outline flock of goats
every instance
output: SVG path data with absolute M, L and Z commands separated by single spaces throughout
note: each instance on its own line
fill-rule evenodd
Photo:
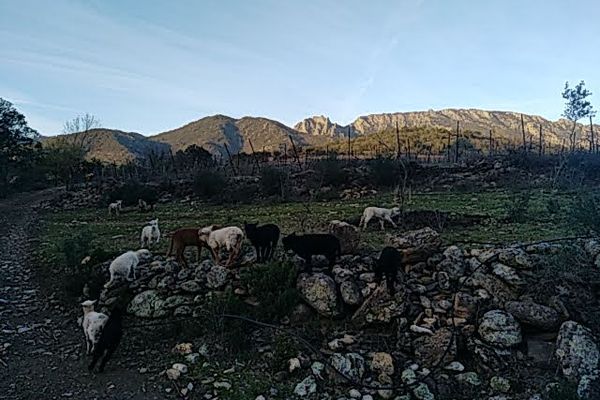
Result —
M 255 249 L 257 262 L 261 263 L 272 259 L 280 237 L 280 228 L 274 224 L 257 225 L 245 223 L 244 230 L 236 226 L 222 227 L 212 225 L 202 228 L 183 228 L 173 231 L 167 257 L 174 256 L 179 264 L 187 268 L 184 251 L 187 246 L 197 246 L 199 258 L 203 247 L 208 249 L 216 266 L 220 264 L 221 251 L 225 250 L 230 254 L 225 266 L 229 268 L 240 255 L 243 242 L 246 236 Z M 123 310 L 116 306 L 109 315 L 94 311 L 95 301 L 87 300 L 82 303 L 83 315 L 81 322 L 86 341 L 87 353 L 93 355 L 92 361 L 87 368 L 92 371 L 96 363 L 102 358 L 99 368 L 100 373 L 104 370 L 106 363 L 117 347 L 122 337 L 122 320 Z M 305 261 L 307 272 L 311 272 L 311 256 L 321 255 L 326 257 L 331 269 L 341 252 L 340 242 L 337 236 L 327 233 L 320 233 L 297 235 L 295 232 L 282 238 L 282 243 L 285 251 L 291 251 Z M 147 261 L 152 257 L 151 252 L 145 248 L 160 241 L 161 235 L 157 219 L 153 219 L 142 229 L 140 241 L 141 249 L 124 253 L 113 260 L 109 267 L 110 279 L 105 285 L 105 289 L 112 287 L 116 281 L 124 279 L 130 282 L 136 280 L 135 270 L 140 261 Z M 381 280 L 385 276 L 388 289 L 393 295 L 398 272 L 402 263 L 402 254 L 394 247 L 384 247 L 374 267 L 377 279 Z M 365 229 L 371 220 L 378 220 L 383 231 L 386 222 L 397 228 L 394 219 L 400 216 L 401 212 L 399 208 L 366 207 L 363 212 L 359 226 Z M 108 206 L 109 215 L 114 214 L 118 216 L 121 211 L 122 201 L 116 201 Z M 145 212 L 150 207 L 141 199 L 137 206 Z

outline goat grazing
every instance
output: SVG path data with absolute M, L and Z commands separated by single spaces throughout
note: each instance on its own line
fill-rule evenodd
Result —
M 113 213 L 118 216 L 120 213 L 122 209 L 122 200 L 118 200 L 114 202 L 109 204 L 108 208 L 108 212 L 109 216 Z
M 366 229 L 368 224 L 370 220 L 374 218 L 379 220 L 381 228 L 381 230 L 384 230 L 384 225 L 385 221 L 389 222 L 395 228 L 397 227 L 396 223 L 392 220 L 401 214 L 400 208 L 396 207 L 390 209 L 378 207 L 366 207 L 363 212 L 359 225 Z
M 184 256 L 184 251 L 187 246 L 196 246 L 198 250 L 198 261 L 201 256 L 202 247 L 208 247 L 199 237 L 199 232 L 201 228 L 182 228 L 172 232 L 171 237 L 170 246 L 167 255 L 168 257 L 175 255 L 177 262 L 181 263 L 185 269 L 188 267 L 187 262 Z
M 136 279 L 135 270 L 140 261 L 144 261 L 150 259 L 152 255 L 149 250 L 143 249 L 135 251 L 129 251 L 119 256 L 113 260 L 109 267 L 110 276 L 110 280 L 105 284 L 104 288 L 110 288 L 116 279 L 121 278 L 125 278 L 129 281 L 132 281 Z
M 386 279 L 387 288 L 391 295 L 395 295 L 395 284 L 398 280 L 398 271 L 402 266 L 403 256 L 400 251 L 393 247 L 387 246 L 382 251 L 373 269 L 378 280 L 381 281 L 384 274 Z
M 214 225 L 200 229 L 198 233 L 200 240 L 205 243 L 210 250 L 214 262 L 218 265 L 220 262 L 220 250 L 224 247 L 230 254 L 226 264 L 226 266 L 230 266 L 234 260 L 239 256 L 244 238 L 244 232 L 239 228 L 234 226 L 217 229 Z
M 89 354 L 93 352 L 99 340 L 102 329 L 106 323 L 108 318 L 105 314 L 94 311 L 94 306 L 97 301 L 87 300 L 81 303 L 83 310 L 83 316 L 81 324 L 84 334 L 86 342 L 86 354 Z
M 160 231 L 158 225 L 158 218 L 153 220 L 149 221 L 148 225 L 143 228 L 142 230 L 140 242 L 142 248 L 148 247 L 153 243 L 158 244 L 161 236 Z
M 87 368 L 91 372 L 98 361 L 102 356 L 102 360 L 98 369 L 99 372 L 103 372 L 107 361 L 109 360 L 119 344 L 123 334 L 122 322 L 123 312 L 120 307 L 115 307 L 110 314 L 104 327 L 103 328 L 93 352 L 93 357 L 91 362 Z
M 280 230 L 278 226 L 274 224 L 267 224 L 259 226 L 256 223 L 252 224 L 244 223 L 244 229 L 249 240 L 255 249 L 258 263 L 270 260 L 272 258 L 275 249 L 279 240 Z
M 328 259 L 330 268 L 334 265 L 336 259 L 341 253 L 341 246 L 338 238 L 330 234 L 313 234 L 297 235 L 293 233 L 282 239 L 283 246 L 286 251 L 291 250 L 300 257 L 306 261 L 308 272 L 312 272 L 312 255 L 323 255 Z

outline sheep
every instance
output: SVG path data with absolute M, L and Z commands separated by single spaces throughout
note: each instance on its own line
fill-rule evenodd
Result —
M 275 249 L 279 240 L 280 230 L 278 226 L 274 224 L 267 224 L 259 226 L 255 223 L 252 224 L 244 223 L 244 228 L 246 235 L 256 251 L 258 262 L 269 261 L 272 257 Z
M 119 215 L 122 208 L 122 200 L 118 200 L 114 202 L 109 204 L 108 209 L 108 214 L 109 216 L 112 215 L 113 211 L 117 216 Z
M 403 255 L 400 251 L 393 247 L 387 246 L 381 252 L 380 256 L 376 262 L 373 269 L 378 280 L 381 281 L 384 274 L 386 279 L 387 288 L 391 295 L 395 295 L 395 284 L 398 280 L 398 270 L 402 267 L 403 261 Z
M 396 207 L 390 209 L 378 207 L 366 207 L 363 212 L 359 225 L 366 229 L 368 224 L 371 219 L 375 218 L 379 220 L 381 228 L 381 230 L 384 230 L 384 225 L 385 221 L 389 222 L 394 228 L 398 228 L 397 227 L 396 223 L 392 220 L 401 214 L 400 208 Z
M 188 267 L 187 262 L 184 256 L 184 251 L 187 246 L 196 246 L 198 250 L 198 260 L 201 256 L 202 247 L 208 247 L 199 237 L 199 231 L 203 228 L 180 228 L 172 233 L 171 236 L 170 246 L 167 253 L 167 257 L 175 255 L 177 262 L 181 263 L 186 268 Z
M 115 280 L 121 277 L 125 277 L 128 281 L 132 281 L 136 279 L 135 270 L 140 261 L 150 259 L 151 253 L 147 249 L 142 249 L 135 251 L 129 251 L 119 256 L 113 260 L 109 267 L 110 279 L 103 287 L 108 288 L 112 287 Z
M 154 242 L 154 243 L 158 244 L 161 236 L 160 231 L 158 225 L 158 218 L 153 220 L 149 221 L 147 226 L 145 226 L 142 230 L 140 242 L 142 248 L 149 246 Z
M 115 307 L 108 318 L 93 352 L 93 357 L 91 362 L 88 367 L 89 372 L 93 370 L 101 356 L 102 360 L 98 369 L 99 372 L 103 372 L 106 364 L 116 349 L 120 342 L 123 335 L 122 321 L 123 313 L 122 309 L 119 307 Z
M 286 251 L 292 250 L 293 252 L 306 261 L 307 269 L 309 273 L 312 272 L 312 255 L 323 255 L 328 259 L 330 268 L 334 265 L 337 256 L 341 255 L 341 246 L 338 238 L 330 234 L 313 234 L 297 235 L 295 232 L 282 239 L 283 246 Z
M 83 311 L 83 317 L 81 321 L 81 325 L 83 330 L 86 342 L 86 354 L 90 354 L 94 351 L 95 347 L 99 340 L 102 329 L 106 323 L 108 318 L 105 314 L 94 311 L 94 306 L 97 301 L 87 300 L 81 303 Z
M 244 232 L 239 228 L 234 226 L 217 229 L 216 230 L 214 225 L 200 229 L 198 233 L 200 240 L 204 242 L 210 250 L 214 262 L 218 265 L 220 262 L 220 251 L 223 246 L 230 254 L 225 266 L 230 266 L 235 258 L 239 256 L 244 238 Z

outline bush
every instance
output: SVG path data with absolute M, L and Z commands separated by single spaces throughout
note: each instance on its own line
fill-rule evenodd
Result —
M 289 176 L 288 172 L 280 168 L 269 166 L 262 168 L 260 178 L 261 192 L 266 196 L 280 196 L 282 199 L 287 198 L 288 194 Z
M 529 214 L 529 205 L 531 197 L 531 192 L 527 190 L 521 191 L 516 191 L 509 194 L 507 201 L 505 205 L 505 211 L 507 216 L 506 219 L 512 222 L 521 223 L 525 222 Z
M 104 206 L 107 206 L 108 204 L 117 200 L 122 200 L 124 206 L 136 206 L 138 203 L 138 199 L 142 199 L 149 204 L 155 204 L 158 199 L 158 192 L 154 187 L 140 183 L 136 181 L 129 181 L 122 185 L 105 194 L 102 202 Z
M 317 161 L 314 166 L 316 174 L 316 179 L 325 186 L 329 186 L 338 187 L 344 185 L 348 179 L 348 173 L 342 166 L 342 164 L 334 155 L 326 159 Z
M 226 186 L 226 180 L 222 173 L 217 171 L 201 170 L 194 178 L 192 185 L 192 187 L 194 194 L 202 198 L 211 199 L 220 195 Z
M 403 178 L 404 172 L 401 162 L 388 158 L 378 157 L 370 162 L 370 175 L 372 183 L 377 187 L 387 187 L 387 188 L 396 186 Z
M 278 323 L 280 319 L 290 314 L 299 301 L 299 297 L 295 287 L 297 275 L 297 271 L 294 265 L 288 262 L 272 262 L 262 266 L 255 266 L 244 273 L 241 278 L 243 283 L 247 286 L 251 294 L 255 296 L 261 305 L 255 312 L 255 317 L 263 321 Z
M 577 196 L 572 206 L 569 211 L 569 218 L 572 222 L 572 225 L 578 227 L 578 230 L 586 232 L 592 232 L 596 234 L 600 233 L 600 200 L 599 196 L 588 193 L 583 193 Z
M 228 314 L 246 316 L 250 317 L 250 306 L 244 303 L 235 295 L 229 291 L 222 296 L 213 296 L 207 302 L 203 310 L 204 314 L 202 317 L 207 334 L 214 334 L 223 346 L 224 350 L 228 350 L 231 355 L 238 356 L 241 351 L 248 350 L 251 344 L 250 336 L 255 326 L 245 321 L 223 317 L 223 314 Z

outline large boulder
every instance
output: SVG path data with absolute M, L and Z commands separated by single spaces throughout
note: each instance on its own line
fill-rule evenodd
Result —
M 494 299 L 496 305 L 502 306 L 505 302 L 518 299 L 516 290 L 499 278 L 493 275 L 478 271 L 473 274 L 471 281 L 472 286 L 485 289 Z
M 372 323 L 389 323 L 392 319 L 400 316 L 404 313 L 406 306 L 402 300 L 398 300 L 399 294 L 397 293 L 395 297 L 391 297 L 388 292 L 386 285 L 380 284 L 375 290 L 362 304 L 352 317 L 353 322 L 359 327 Z
M 485 313 L 480 323 L 478 331 L 482 339 L 489 344 L 499 347 L 506 348 L 511 347 L 520 343 L 522 339 L 521 329 L 519 324 L 515 318 L 510 314 L 501 310 L 493 310 Z
M 398 236 L 388 235 L 387 242 L 389 245 L 403 250 L 404 256 L 404 262 L 409 263 L 415 263 L 428 260 L 427 259 L 430 255 L 438 251 L 442 242 L 439 234 L 434 230 L 428 227 L 425 228 L 406 232 Z
M 329 225 L 329 233 L 330 233 L 338 238 L 340 242 L 342 254 L 353 254 L 357 250 L 360 240 L 359 229 L 355 226 L 345 222 L 337 220 L 332 220 Z
M 492 270 L 494 274 L 508 284 L 514 286 L 518 286 L 523 284 L 524 282 L 519 275 L 515 269 L 504 264 L 500 263 L 494 263 L 492 266 Z
M 555 352 L 563 373 L 566 378 L 572 381 L 579 381 L 583 376 L 593 377 L 597 377 L 599 372 L 599 366 L 600 354 L 598 346 L 595 342 L 591 330 L 573 321 L 567 321 L 561 325 L 557 339 Z
M 130 313 L 138 317 L 145 318 L 157 318 L 166 316 L 169 312 L 165 307 L 165 302 L 156 290 L 147 290 L 136 295 L 130 303 L 127 310 Z
M 361 304 L 363 299 L 361 291 L 359 287 L 354 280 L 345 280 L 340 285 L 340 290 L 343 301 L 347 304 L 352 306 L 356 306 Z
M 338 296 L 335 281 L 330 277 L 322 273 L 316 273 L 311 275 L 305 274 L 301 275 L 297 283 L 297 288 L 301 297 L 313 308 L 321 315 L 329 317 L 338 317 L 341 313 L 341 305 Z
M 521 323 L 545 330 L 552 330 L 558 327 L 560 321 L 560 317 L 557 311 L 549 307 L 529 301 L 510 301 L 505 304 L 505 310 L 515 317 Z

